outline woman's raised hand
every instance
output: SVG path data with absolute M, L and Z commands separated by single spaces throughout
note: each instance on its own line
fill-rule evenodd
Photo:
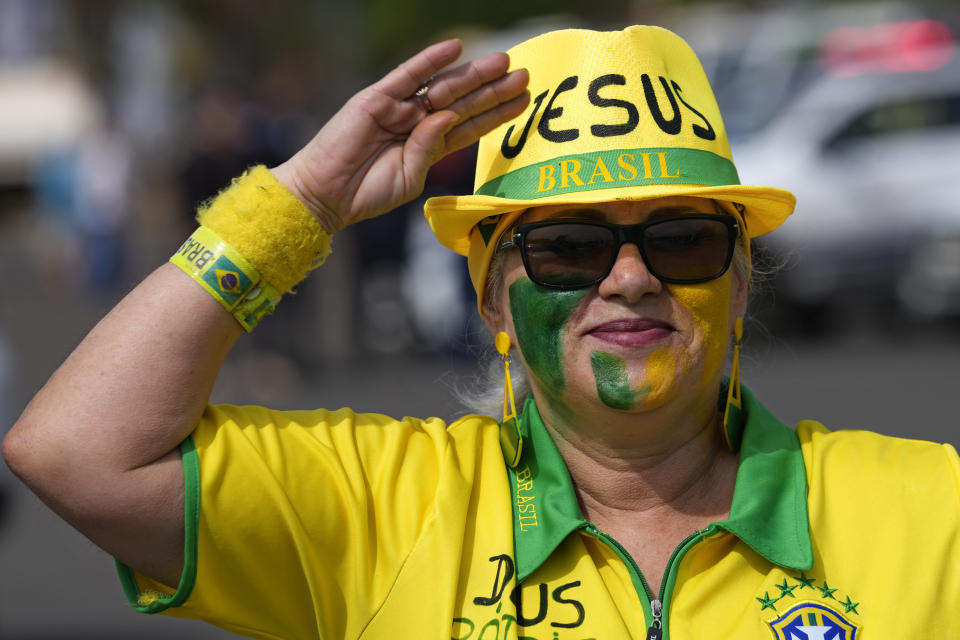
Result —
M 509 60 L 505 53 L 495 53 L 444 71 L 461 54 L 462 46 L 459 40 L 449 40 L 428 47 L 394 69 L 380 81 L 354 95 L 302 150 L 272 172 L 311 209 L 328 231 L 335 232 L 354 222 L 380 215 L 421 194 L 428 168 L 443 156 L 472 143 L 502 123 L 521 114 L 529 102 L 526 70 L 507 71 Z M 428 83 L 427 101 L 416 96 L 417 90 Z

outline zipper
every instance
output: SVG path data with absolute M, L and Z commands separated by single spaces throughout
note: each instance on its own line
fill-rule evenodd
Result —
M 650 625 L 647 630 L 646 640 L 661 640 L 665 626 L 663 618 L 664 603 L 666 602 L 666 589 L 669 577 L 675 565 L 691 545 L 714 530 L 712 523 L 702 530 L 695 531 L 678 544 L 671 554 L 668 560 L 657 597 L 655 598 L 650 587 L 632 556 L 627 552 L 621 544 L 608 534 L 599 530 L 594 524 L 588 524 L 587 532 L 602 540 L 616 552 L 626 564 L 628 569 L 640 584 L 650 606 Z
M 662 602 L 659 598 L 651 601 L 652 622 L 647 631 L 647 640 L 661 640 L 662 632 Z

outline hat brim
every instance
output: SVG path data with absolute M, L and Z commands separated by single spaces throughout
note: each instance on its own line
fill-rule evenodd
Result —
M 558 194 L 536 199 L 514 199 L 482 195 L 429 197 L 425 205 L 425 215 L 438 240 L 446 247 L 462 255 L 469 255 L 471 230 L 482 220 L 489 217 L 536 206 L 597 203 L 620 201 L 639 201 L 671 196 L 692 196 L 734 202 L 742 204 L 747 237 L 753 238 L 766 234 L 781 225 L 793 211 L 796 199 L 791 192 L 777 188 L 745 185 L 726 185 L 714 186 L 671 184 L 602 190 L 592 190 Z

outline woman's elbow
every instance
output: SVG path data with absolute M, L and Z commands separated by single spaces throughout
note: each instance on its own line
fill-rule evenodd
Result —
M 11 471 L 25 483 L 32 488 L 36 478 L 41 478 L 48 473 L 44 468 L 49 465 L 49 460 L 44 461 L 44 456 L 38 454 L 29 425 L 21 418 L 7 433 L 0 444 L 0 452 L 4 461 Z

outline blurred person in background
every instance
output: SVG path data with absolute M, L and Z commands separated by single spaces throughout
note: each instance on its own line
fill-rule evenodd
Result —
M 38 198 L 45 216 L 49 219 L 53 238 L 59 245 L 53 257 L 46 257 L 46 261 L 65 263 L 57 265 L 65 273 L 55 280 L 68 279 L 71 290 L 76 286 L 88 293 L 113 292 L 120 282 L 124 265 L 124 238 L 130 211 L 130 186 L 133 163 L 133 156 L 125 135 L 107 121 L 95 122 L 72 146 L 48 153 L 37 163 L 35 174 Z
M 793 195 L 779 189 L 740 184 L 711 88 L 693 51 L 671 31 L 633 26 L 621 32 L 563 31 L 544 34 L 509 50 L 449 69 L 462 47 L 454 40 L 429 47 L 350 100 L 298 154 L 274 169 L 253 168 L 199 213 L 200 226 L 177 253 L 106 316 L 39 392 L 4 441 L 3 454 L 16 473 L 60 515 L 116 558 L 124 590 L 137 610 L 203 619 L 243 635 L 266 638 L 546 638 L 860 638 L 865 628 L 885 637 L 960 637 L 960 462 L 951 446 L 899 440 L 864 432 L 833 432 L 811 420 L 789 430 L 740 384 L 737 357 L 750 280 L 750 239 L 777 228 L 794 208 Z M 209 406 L 208 399 L 223 359 L 244 330 L 251 330 L 303 276 L 329 254 L 331 234 L 417 197 L 433 161 L 480 138 L 474 195 L 431 198 L 424 208 L 439 242 L 466 256 L 479 310 L 503 358 L 502 421 L 476 413 L 453 422 L 355 413 L 351 409 L 278 412 L 259 407 Z M 731 376 L 723 376 L 732 344 Z
M 85 278 L 88 289 L 96 291 L 111 291 L 120 283 L 125 262 L 123 253 L 125 232 L 130 211 L 130 186 L 133 163 L 133 154 L 125 135 L 108 120 L 90 129 L 80 141 L 76 150 L 75 189 L 76 220 L 77 230 L 83 242 L 81 249 L 85 264 Z

